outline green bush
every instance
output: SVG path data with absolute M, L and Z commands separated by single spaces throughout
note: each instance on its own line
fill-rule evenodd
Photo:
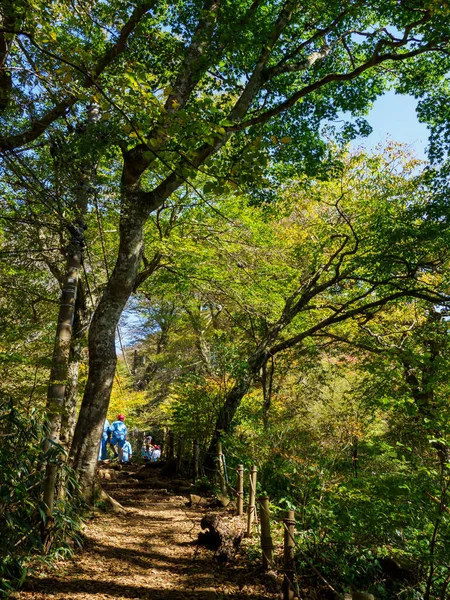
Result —
M 50 448 L 47 454 L 43 451 L 44 428 L 42 421 L 36 411 L 31 409 L 27 412 L 17 408 L 12 400 L 0 402 L 0 592 L 0 597 L 6 597 L 11 590 L 21 586 L 26 576 L 32 561 L 43 555 L 40 532 L 45 516 L 44 508 L 41 500 L 42 492 L 42 485 L 45 473 L 43 466 L 47 460 L 60 461 L 62 448 L 55 446 Z M 52 548 L 44 560 L 48 561 L 74 551 L 72 545 L 81 543 L 80 527 L 81 521 L 80 516 L 82 507 L 78 496 L 76 484 L 68 467 L 61 461 L 61 479 L 65 484 L 64 499 L 57 500 L 54 515 Z

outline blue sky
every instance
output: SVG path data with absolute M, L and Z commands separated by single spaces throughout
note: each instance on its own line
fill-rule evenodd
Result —
M 415 111 L 417 104 L 417 100 L 409 96 L 397 95 L 392 91 L 387 93 L 376 101 L 367 118 L 374 131 L 368 138 L 359 138 L 353 142 L 352 147 L 362 146 L 368 149 L 373 148 L 378 144 L 384 144 L 390 138 L 396 141 L 405 143 L 413 149 L 419 158 L 426 159 L 425 151 L 428 138 L 428 131 L 425 125 L 419 123 Z

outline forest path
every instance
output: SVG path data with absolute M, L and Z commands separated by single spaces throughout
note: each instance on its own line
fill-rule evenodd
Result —
M 132 479 L 119 484 L 110 484 L 108 492 L 127 509 L 127 514 L 96 514 L 88 523 L 85 531 L 86 541 L 84 548 L 71 559 L 59 562 L 56 567 L 29 578 L 18 596 L 22 600 L 44 600 L 48 599 L 67 600 L 105 599 L 194 600 L 214 600 L 225 598 L 256 600 L 277 598 L 277 594 L 269 594 L 259 582 L 259 573 L 249 570 L 248 565 L 219 566 L 211 551 L 196 545 L 200 524 L 205 508 L 187 506 L 187 496 L 179 496 L 164 490 L 152 489 L 152 477 L 156 481 L 158 470 L 154 470 L 150 478 L 142 483 Z

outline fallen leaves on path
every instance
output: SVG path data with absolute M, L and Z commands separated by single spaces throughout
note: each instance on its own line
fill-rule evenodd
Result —
M 95 599 L 120 600 L 125 599 L 172 600 L 205 600 L 236 599 L 258 600 L 279 598 L 277 593 L 269 593 L 261 583 L 262 579 L 259 573 L 239 564 L 221 566 L 217 564 L 211 551 L 198 546 L 196 542 L 205 509 L 199 506 L 187 508 L 187 497 L 171 495 L 165 490 L 151 488 L 151 478 L 144 487 L 133 479 L 112 485 L 108 492 L 128 510 L 126 515 L 97 514 L 88 522 L 86 530 L 86 542 L 84 548 L 70 560 L 59 562 L 53 570 L 35 574 L 29 578 L 19 596 L 21 600 L 82 600 Z M 153 479 L 157 478 L 156 470 Z

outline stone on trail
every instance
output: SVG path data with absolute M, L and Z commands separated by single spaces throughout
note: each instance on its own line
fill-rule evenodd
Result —
M 109 481 L 118 479 L 117 478 L 117 471 L 109 468 L 107 469 L 99 469 L 97 472 L 99 479 Z
M 190 494 L 189 496 L 189 500 L 188 505 L 191 506 L 205 506 L 209 503 L 208 499 L 194 494 Z
M 216 498 L 217 502 L 218 505 L 225 508 L 229 505 L 230 501 L 230 498 L 227 496 L 223 494 L 218 494 Z

